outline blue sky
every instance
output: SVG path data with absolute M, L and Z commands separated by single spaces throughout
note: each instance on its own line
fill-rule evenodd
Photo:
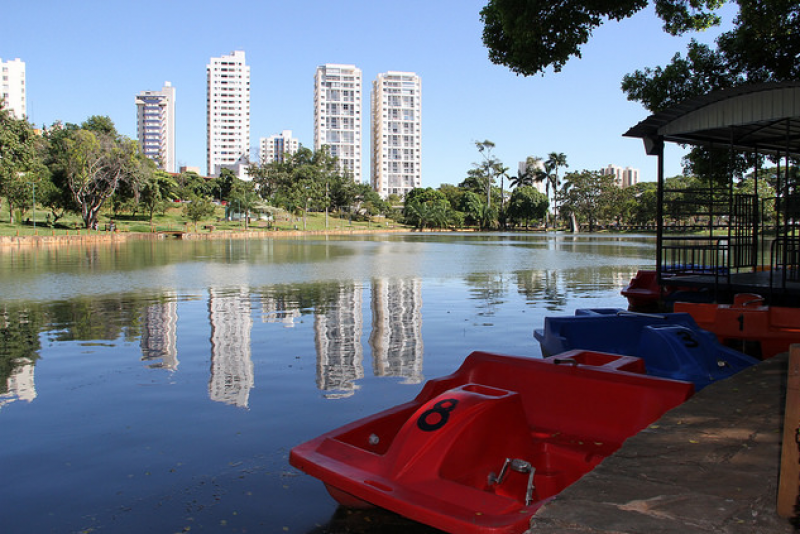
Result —
M 667 36 L 650 8 L 623 22 L 610 22 L 596 30 L 581 59 L 572 59 L 561 72 L 525 78 L 490 62 L 481 40 L 480 10 L 487 0 L 409 0 L 391 3 L 373 0 L 210 1 L 142 0 L 137 2 L 38 0 L 6 2 L 3 8 L 4 27 L 0 39 L 0 58 L 26 61 L 29 120 L 39 127 L 58 121 L 79 123 L 92 115 L 109 115 L 121 133 L 136 138 L 134 95 L 143 90 L 158 90 L 169 80 L 177 92 L 177 164 L 197 166 L 205 173 L 205 67 L 210 58 L 243 49 L 251 69 L 251 144 L 287 128 L 306 146 L 313 147 L 313 78 L 316 66 L 327 63 L 354 64 L 363 70 L 364 88 L 363 175 L 369 177 L 369 91 L 375 75 L 392 70 L 417 72 L 422 79 L 423 186 L 437 187 L 442 183 L 458 184 L 480 156 L 474 142 L 486 139 L 496 142 L 495 155 L 513 169 L 528 156 L 546 157 L 549 152 L 565 152 L 571 170 L 595 170 L 610 164 L 640 168 L 640 180 L 655 180 L 656 158 L 646 156 L 640 141 L 621 137 L 624 132 L 649 114 L 637 103 L 628 102 L 619 87 L 624 74 L 667 63 L 676 52 L 684 53 L 687 39 Z M 680 173 L 681 148 L 667 146 L 666 175 Z M 694 36 L 709 43 L 715 32 Z

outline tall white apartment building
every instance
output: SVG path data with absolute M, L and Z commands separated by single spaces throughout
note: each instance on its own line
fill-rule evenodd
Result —
M 137 137 L 141 148 L 145 156 L 155 161 L 160 169 L 171 173 L 175 172 L 176 159 L 175 154 L 175 89 L 170 82 L 165 82 L 164 87 L 159 91 L 145 91 L 138 94 L 135 100 L 137 108 Z
M 384 199 L 392 194 L 403 196 L 411 190 L 421 186 L 421 79 L 416 73 L 391 71 L 380 75 L 373 81 L 371 97 L 371 142 L 372 146 L 371 171 L 372 188 Z
M 318 150 L 323 146 L 328 146 L 331 155 L 338 158 L 340 169 L 351 175 L 356 182 L 362 182 L 362 75 L 361 70 L 353 65 L 326 64 L 317 68 L 315 76 L 314 106 L 314 149 Z
M 249 158 L 250 136 L 250 68 L 245 64 L 245 51 L 235 51 L 230 54 L 210 59 L 207 69 L 207 172 L 209 176 L 218 176 L 222 167 L 241 168 Z
M 299 141 L 292 137 L 292 130 L 284 130 L 279 134 L 264 138 L 260 138 L 259 149 L 259 157 L 262 165 L 274 162 L 284 162 L 286 154 L 295 154 L 299 148 Z
M 615 165 L 610 164 L 605 168 L 601 169 L 600 173 L 603 175 L 610 175 L 614 176 L 614 179 L 617 186 L 623 188 L 636 184 L 639 180 L 639 169 L 627 167 L 623 168 Z
M 4 61 L 0 58 L 0 97 L 2 97 L 2 107 L 10 111 L 12 115 L 18 119 L 25 118 L 27 114 L 26 107 L 26 92 L 25 69 L 25 63 L 18 58 L 14 60 Z

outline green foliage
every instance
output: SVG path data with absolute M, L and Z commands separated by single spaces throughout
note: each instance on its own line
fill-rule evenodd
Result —
M 179 198 L 184 199 L 190 199 L 198 196 L 203 197 L 218 194 L 218 189 L 216 189 L 216 182 L 211 180 L 207 180 L 192 171 L 181 173 L 176 180 L 178 187 L 177 193 Z
M 178 184 L 169 173 L 161 171 L 155 171 L 140 184 L 140 202 L 148 212 L 150 222 L 152 223 L 154 214 L 157 211 L 163 213 L 168 205 L 172 203 L 178 189 Z
M 688 98 L 747 83 L 793 81 L 800 78 L 800 6 L 796 0 L 663 0 L 564 1 L 552 2 L 546 0 L 490 0 L 481 12 L 484 28 L 484 41 L 492 61 L 509 67 L 512 71 L 525 75 L 540 73 L 550 66 L 557 72 L 572 57 L 580 57 L 580 47 L 587 42 L 593 29 L 610 19 L 619 20 L 630 16 L 652 3 L 667 32 L 674 35 L 706 29 L 721 22 L 716 11 L 726 3 L 735 1 L 739 9 L 731 29 L 718 35 L 714 47 L 691 40 L 685 56 L 676 53 L 667 66 L 637 70 L 622 79 L 622 89 L 629 100 L 641 102 L 650 112 L 662 111 Z M 695 147 L 686 159 L 689 165 L 687 172 L 713 180 L 721 181 L 725 172 L 716 155 Z M 743 156 L 738 156 L 724 165 L 731 165 L 733 174 L 740 173 L 745 164 Z
M 234 182 L 238 180 L 234 172 L 226 168 L 222 168 L 218 177 L 214 181 L 212 186 L 214 192 L 219 192 L 220 197 L 220 201 L 228 199 L 234 186 Z
M 507 213 L 508 219 L 511 224 L 516 226 L 524 224 L 527 227 L 532 220 L 541 220 L 546 216 L 549 205 L 549 202 L 546 196 L 531 186 L 522 186 L 514 189 L 507 207 Z
M 485 203 L 482 197 L 472 191 L 466 191 L 462 196 L 458 208 L 464 215 L 464 223 L 470 225 L 480 225 L 484 214 L 484 207 Z
M 419 228 L 446 228 L 451 222 L 453 218 L 453 210 L 444 194 L 431 188 L 417 188 L 410 191 L 406 196 L 404 209 L 403 213 L 405 218 L 405 222 Z
M 489 52 L 489 58 L 494 63 L 507 66 L 515 73 L 527 76 L 542 73 L 550 66 L 558 73 L 571 57 L 581 57 L 580 48 L 587 43 L 593 31 L 607 20 L 621 20 L 629 17 L 646 7 L 649 0 L 584 1 L 580 0 L 490 0 L 480 13 L 481 19 L 484 24 L 483 41 Z M 725 0 L 655 0 L 656 11 L 665 23 L 665 31 L 675 34 L 704 29 L 719 23 L 719 17 L 712 12 L 723 4 Z
M 47 159 L 55 184 L 69 194 L 72 205 L 79 209 L 86 228 L 96 227 L 99 214 L 107 200 L 112 197 L 121 183 L 129 183 L 132 191 L 136 190 L 135 182 L 147 172 L 136 142 L 117 133 L 110 119 L 103 117 L 92 117 L 79 127 L 68 124 L 66 128 L 54 127 L 50 132 Z
M 23 213 L 32 207 L 34 188 L 46 178 L 46 173 L 40 157 L 40 153 L 38 149 L 39 139 L 34 132 L 32 127 L 26 120 L 14 118 L 7 110 L 0 108 L 0 195 L 5 196 L 10 206 L 11 220 L 13 224 L 13 213 L 17 211 Z
M 279 206 L 292 213 L 299 213 L 307 211 L 322 211 L 326 210 L 345 211 L 351 214 L 357 214 L 362 210 L 361 206 L 365 198 L 364 184 L 357 184 L 347 173 L 339 171 L 337 159 L 330 155 L 327 146 L 315 151 L 302 146 L 295 154 L 287 155 L 284 162 L 275 162 L 251 167 L 250 173 L 258 187 L 259 194 L 273 205 Z M 372 206 L 377 205 L 373 198 Z
M 235 208 L 238 214 L 244 214 L 245 228 L 248 227 L 250 217 L 252 212 L 256 211 L 260 203 L 260 198 L 255 190 L 255 184 L 251 182 L 247 182 L 234 177 L 229 196 L 228 205 L 228 209 Z
M 559 197 L 564 215 L 574 215 L 579 221 L 588 223 L 591 232 L 601 220 L 610 220 L 610 215 L 614 213 L 613 204 L 617 187 L 612 176 L 584 170 L 585 171 L 568 173 L 564 178 L 565 182 L 563 188 L 559 193 Z
M 547 180 L 547 173 L 541 158 L 529 156 L 526 159 L 525 171 L 518 171 L 517 176 L 511 178 L 510 185 L 514 187 L 531 186 L 535 183 L 540 183 Z
M 201 197 L 194 197 L 184 204 L 183 212 L 184 216 L 194 223 L 194 228 L 197 232 L 197 223 L 201 220 L 206 219 L 214 215 L 215 211 L 215 206 L 209 199 Z

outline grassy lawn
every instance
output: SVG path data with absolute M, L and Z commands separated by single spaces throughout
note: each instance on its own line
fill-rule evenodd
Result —
M 304 223 L 303 217 L 293 217 L 285 213 L 272 223 L 253 218 L 248 226 L 247 231 L 280 230 L 321 231 L 328 230 L 373 229 L 403 226 L 378 216 L 373 222 L 357 221 L 351 222 L 346 218 L 341 218 L 330 215 L 326 218 L 324 213 L 309 213 Z M 73 235 L 80 231 L 83 235 L 87 232 L 79 215 L 70 214 L 60 219 L 56 225 L 51 225 L 49 216 L 45 210 L 37 208 L 34 227 L 33 213 L 28 211 L 19 223 L 11 224 L 7 205 L 4 201 L 0 207 L 0 236 Z M 195 225 L 183 215 L 182 207 L 178 206 L 171 207 L 162 215 L 155 215 L 151 224 L 146 214 L 131 215 L 123 214 L 114 219 L 111 210 L 103 212 L 99 219 L 97 232 L 105 232 L 112 219 L 118 232 L 134 232 L 145 233 L 163 231 L 195 231 Z M 205 233 L 212 231 L 245 231 L 245 221 L 224 221 L 224 208 L 218 206 L 213 217 L 197 222 L 197 232 Z

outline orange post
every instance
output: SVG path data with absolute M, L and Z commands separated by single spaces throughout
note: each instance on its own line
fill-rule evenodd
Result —
M 786 399 L 778 495 L 777 510 L 779 515 L 785 518 L 795 517 L 798 513 L 798 497 L 800 486 L 800 344 L 794 344 L 790 346 L 787 379 Z

